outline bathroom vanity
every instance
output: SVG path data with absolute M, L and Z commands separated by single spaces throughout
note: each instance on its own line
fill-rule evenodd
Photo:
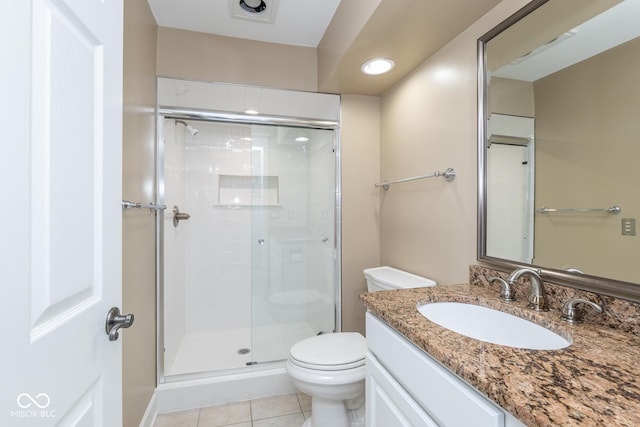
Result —
M 637 362 L 640 351 L 640 338 L 634 333 L 614 328 L 607 324 L 596 324 L 588 319 L 585 323 L 573 325 L 559 321 L 560 313 L 554 304 L 550 312 L 541 313 L 526 309 L 524 299 L 508 303 L 499 300 L 497 288 L 470 285 L 455 285 L 362 294 L 361 298 L 367 309 L 367 338 L 369 349 L 367 357 L 367 418 L 370 426 L 412 425 L 421 426 L 587 426 L 640 426 L 640 367 Z M 559 350 L 529 350 L 488 343 L 461 335 L 429 321 L 418 312 L 417 307 L 427 302 L 452 301 L 485 306 L 519 316 L 560 334 L 572 343 L 567 347 Z
M 524 425 L 512 416 L 448 370 L 441 364 L 418 348 L 371 313 L 366 314 L 367 339 L 369 350 L 366 357 L 366 400 L 368 427 L 411 426 L 419 427 L 458 426 L 519 427 Z

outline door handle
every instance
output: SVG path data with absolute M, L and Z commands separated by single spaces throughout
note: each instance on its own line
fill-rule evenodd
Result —
M 118 330 L 121 328 L 128 328 L 133 324 L 134 320 L 134 314 L 121 315 L 120 311 L 118 307 L 112 307 L 108 312 L 105 324 L 105 330 L 108 336 L 110 341 L 114 341 L 118 339 L 119 335 Z
M 186 220 L 190 219 L 190 214 L 186 213 L 181 213 L 178 206 L 174 206 L 173 209 L 173 224 L 175 228 L 179 225 L 179 221 Z

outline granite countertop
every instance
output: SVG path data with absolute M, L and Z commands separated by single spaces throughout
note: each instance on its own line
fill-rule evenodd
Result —
M 640 337 L 626 332 L 586 322 L 574 325 L 559 320 L 560 314 L 557 310 L 541 313 L 526 309 L 526 301 L 502 302 L 494 290 L 470 285 L 453 285 L 377 292 L 361 294 L 361 299 L 367 309 L 528 426 L 640 426 Z M 548 328 L 573 342 L 569 347 L 559 350 L 529 350 L 496 345 L 469 338 L 444 328 L 424 318 L 416 309 L 417 305 L 437 301 L 452 301 L 472 303 L 493 308 L 519 316 Z

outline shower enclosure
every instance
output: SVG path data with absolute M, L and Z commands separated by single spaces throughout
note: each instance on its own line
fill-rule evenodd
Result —
M 337 209 L 337 147 L 336 126 L 312 120 L 172 108 L 159 108 L 159 201 L 167 206 L 159 225 L 160 305 L 160 350 L 161 382 L 223 375 L 281 365 L 293 343 L 307 337 L 338 330 L 339 281 Z

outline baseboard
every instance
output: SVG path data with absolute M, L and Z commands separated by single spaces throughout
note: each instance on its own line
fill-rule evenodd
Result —
M 157 401 L 157 397 L 156 392 L 154 392 L 146 409 L 142 419 L 138 427 L 152 427 L 155 421 L 158 414 Z
M 291 381 L 284 367 L 266 370 L 227 375 L 223 376 L 161 384 L 156 388 L 157 404 L 157 413 L 161 414 L 223 404 L 291 393 L 296 391 L 295 387 Z

